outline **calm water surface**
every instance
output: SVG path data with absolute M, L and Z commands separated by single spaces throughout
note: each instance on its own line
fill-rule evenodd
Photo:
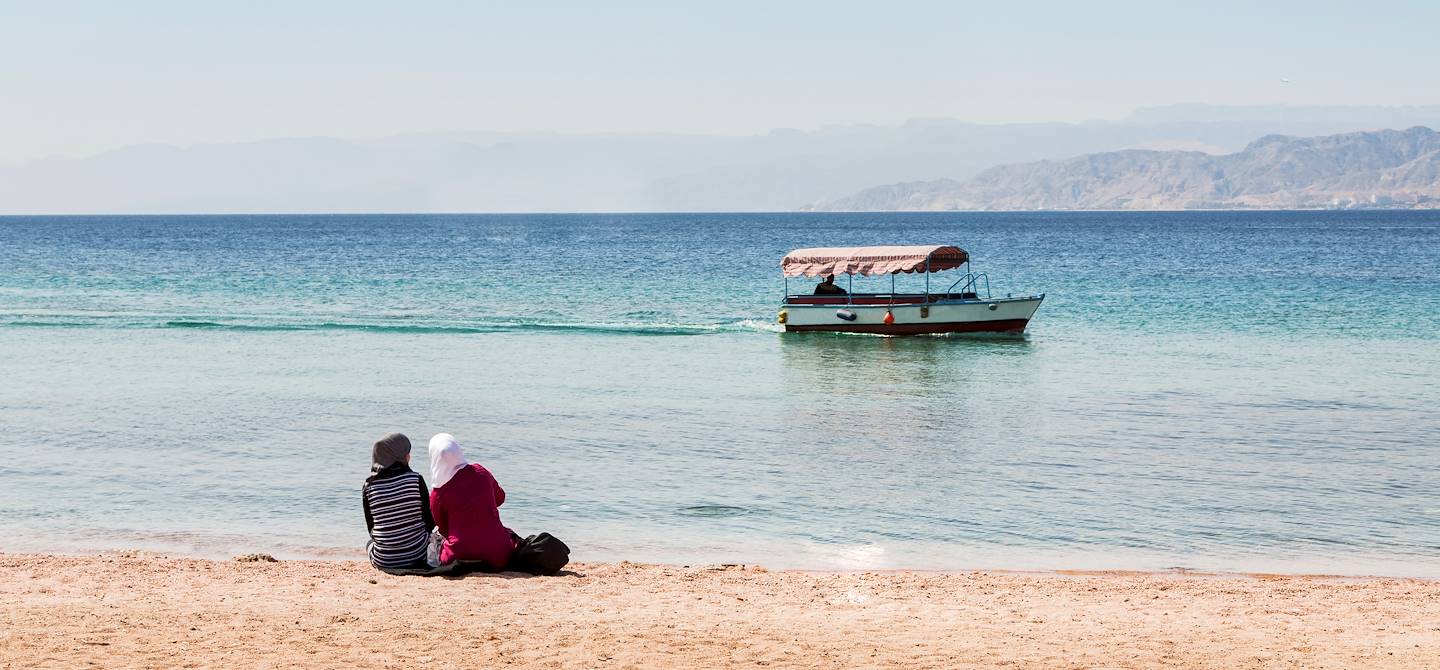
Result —
M 221 556 L 255 550 L 286 556 L 359 556 L 366 535 L 357 497 L 374 437 L 400 429 L 420 448 L 432 433 L 450 431 L 511 493 L 502 516 L 521 533 L 549 530 L 569 541 L 579 560 L 758 562 L 777 567 L 1189 568 L 1440 575 L 1440 238 L 1440 215 L 1420 212 L 1282 213 L 1065 214 L 101 217 L 0 219 L 0 449 L 0 551 L 57 551 L 140 548 Z M 1048 293 L 1025 338 L 890 338 L 774 332 L 781 254 L 800 246 L 948 242 L 968 248 L 997 293 Z

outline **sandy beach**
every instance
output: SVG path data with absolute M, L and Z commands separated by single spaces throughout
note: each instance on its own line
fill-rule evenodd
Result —
M 121 553 L 79 557 L 0 554 L 0 667 L 550 667 L 657 668 L 707 667 L 1106 668 L 1440 668 L 1440 582 L 1412 579 L 1155 573 L 855 572 L 768 571 L 752 566 L 667 566 L 630 564 L 576 564 L 559 577 L 535 578 L 511 574 L 445 579 L 389 576 L 353 561 L 237 562 Z

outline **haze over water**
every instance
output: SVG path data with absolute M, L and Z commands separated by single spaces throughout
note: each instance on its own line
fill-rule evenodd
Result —
M 491 216 L 0 217 L 0 427 L 0 551 L 147 548 L 212 555 L 264 550 L 282 556 L 359 556 L 366 534 L 358 496 L 374 437 L 399 429 L 415 441 L 418 466 L 430 434 L 451 431 L 510 493 L 501 517 L 522 535 L 547 529 L 571 543 L 577 560 L 736 562 L 820 568 L 1196 568 L 1440 576 L 1440 251 L 1440 216 L 1425 212 L 591 215 Z M 997 294 L 1048 294 L 1024 338 L 914 338 L 781 334 L 772 326 L 782 287 L 777 261 L 789 248 L 934 241 L 966 247 Z

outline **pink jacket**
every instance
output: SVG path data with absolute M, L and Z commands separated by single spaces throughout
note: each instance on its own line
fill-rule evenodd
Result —
M 498 508 L 505 501 L 505 493 L 488 470 L 478 464 L 469 464 L 455 473 L 443 486 L 433 489 L 430 494 L 430 507 L 436 524 L 444 538 L 440 558 L 442 565 L 458 560 L 482 560 L 498 570 L 504 569 L 515 546 L 510 530 L 501 523 Z

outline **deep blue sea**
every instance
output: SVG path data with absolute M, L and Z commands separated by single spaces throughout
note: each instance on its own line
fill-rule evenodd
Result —
M 451 431 L 509 492 L 502 518 L 522 535 L 546 529 L 569 542 L 578 560 L 696 563 L 742 562 L 801 568 L 1182 568 L 1440 576 L 1440 212 L 1165 213 L 0 217 L 0 502 L 0 551 L 83 551 L 128 547 L 218 556 L 257 551 L 283 556 L 360 556 L 366 535 L 358 497 L 374 438 L 399 430 L 416 442 L 418 463 L 431 434 Z M 997 294 L 1047 293 L 1025 337 L 892 337 L 778 333 L 774 320 L 783 287 L 778 260 L 796 246 L 953 243 L 966 248 Z

